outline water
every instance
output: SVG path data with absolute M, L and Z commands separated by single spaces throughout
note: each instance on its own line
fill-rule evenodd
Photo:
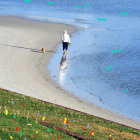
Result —
M 140 121 L 140 81 L 139 83 L 140 75 L 140 17 L 140 0 L 110 0 L 106 1 L 102 0 L 77 0 L 79 1 L 71 0 L 53 0 L 54 4 L 50 5 L 47 4 L 46 0 L 33 0 L 29 3 L 26 3 L 22 0 L 0 0 L 0 15 L 12 15 L 44 21 L 48 20 L 67 23 L 75 25 L 85 29 L 73 35 L 72 44 L 69 48 L 69 54 L 66 60 L 61 61 L 62 55 L 62 46 L 60 45 L 56 54 L 52 59 L 48 68 L 51 72 L 51 74 L 58 83 L 63 87 L 83 99 L 92 103 L 114 111 L 136 120 Z M 112 50 L 121 50 L 121 52 L 112 53 Z M 128 15 L 119 15 L 124 12 L 128 12 Z M 106 19 L 104 22 L 97 19 L 102 18 Z M 75 8 L 78 6 L 82 6 L 82 8 Z M 108 67 L 113 67 L 107 71 Z

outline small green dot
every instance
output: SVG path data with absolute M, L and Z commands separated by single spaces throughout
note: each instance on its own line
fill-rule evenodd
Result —
M 75 7 L 81 9 L 83 7 L 81 6 L 77 6 Z
M 50 130 L 51 129 L 46 130 L 49 132 Z
M 31 2 L 31 0 L 23 0 L 28 3 L 29 2 Z
M 129 90 L 127 89 L 124 91 L 127 92 Z
M 89 7 L 89 4 L 86 4 L 86 7 Z
M 8 135 L 11 136 L 10 132 Z
M 54 4 L 54 2 L 48 2 L 48 4 Z

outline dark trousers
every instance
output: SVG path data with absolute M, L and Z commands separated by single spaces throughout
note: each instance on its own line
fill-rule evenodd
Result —
M 68 50 L 68 42 L 63 42 L 63 51 L 66 50 Z

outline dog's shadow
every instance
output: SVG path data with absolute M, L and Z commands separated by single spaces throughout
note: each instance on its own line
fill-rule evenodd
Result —
M 42 50 L 38 49 L 34 49 L 25 47 L 17 46 L 4 44 L 0 44 L 2 46 L 6 46 L 20 49 L 30 50 L 31 52 L 42 53 Z M 45 52 L 56 53 L 56 51 L 54 51 L 48 50 L 48 51 Z

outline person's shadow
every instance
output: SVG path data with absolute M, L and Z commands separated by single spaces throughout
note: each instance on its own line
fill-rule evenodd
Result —
M 24 49 L 29 50 L 32 52 L 42 53 L 42 50 L 40 49 L 34 49 L 25 47 L 17 46 L 10 45 L 4 44 L 0 44 L 0 45 L 5 46 L 12 47 L 20 49 Z M 57 53 L 54 51 L 49 50 L 51 51 L 45 51 L 48 52 Z

